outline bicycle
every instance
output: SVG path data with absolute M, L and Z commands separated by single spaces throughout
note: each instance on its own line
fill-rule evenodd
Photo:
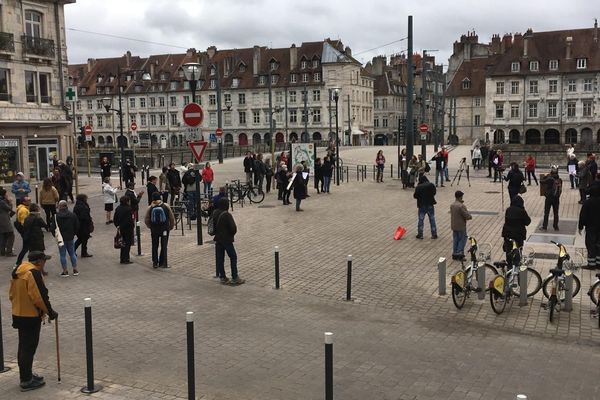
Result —
M 259 191 L 251 185 L 242 184 L 238 183 L 236 188 L 231 188 L 231 200 L 234 204 L 247 197 L 250 203 L 260 203 L 264 200 L 265 196 L 264 191 Z
M 600 300 L 599 302 L 600 294 L 600 273 L 596 273 L 596 280 L 591 286 L 588 292 L 589 297 L 596 306 L 594 311 L 592 311 L 593 316 L 598 319 L 598 324 L 600 329 Z
M 543 287 L 544 296 L 549 299 L 546 307 L 549 311 L 549 321 L 553 322 L 555 312 L 560 312 L 561 305 L 564 301 L 566 296 L 566 276 L 572 276 L 573 283 L 572 294 L 573 299 L 579 292 L 581 285 L 579 278 L 573 274 L 573 271 L 580 268 L 572 262 L 571 258 L 563 244 L 553 241 L 549 241 L 559 247 L 559 254 L 556 268 L 550 269 L 550 275 L 544 280 Z
M 517 245 L 516 241 L 509 239 L 511 245 L 510 258 L 510 264 L 506 261 L 493 262 L 494 266 L 501 270 L 501 274 L 496 275 L 489 283 L 490 293 L 490 300 L 491 306 L 494 312 L 499 315 L 503 313 L 507 304 L 515 297 L 520 296 L 521 290 L 521 281 L 520 272 L 526 272 L 527 286 L 527 297 L 532 297 L 539 292 L 542 285 L 541 275 L 529 265 L 533 265 L 534 259 L 534 253 L 530 252 L 527 256 L 523 256 L 523 249 Z
M 471 292 L 480 292 L 483 286 L 485 288 L 484 282 L 477 282 L 475 286 L 473 282 L 473 276 L 477 281 L 477 269 L 484 266 L 487 274 L 497 275 L 497 269 L 485 261 L 490 260 L 491 250 L 487 252 L 480 251 L 478 254 L 479 247 L 475 238 L 468 237 L 470 247 L 468 251 L 471 260 L 468 267 L 465 268 L 464 260 L 461 260 L 461 270 L 457 272 L 451 277 L 452 297 L 453 302 L 457 309 L 461 309 L 464 305 Z

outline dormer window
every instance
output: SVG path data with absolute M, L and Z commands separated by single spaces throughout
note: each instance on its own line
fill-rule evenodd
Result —
M 554 71 L 558 70 L 559 62 L 558 60 L 550 60 L 549 63 L 549 70 Z
M 261 85 L 265 85 L 266 81 L 266 77 L 264 76 L 260 76 L 259 79 L 259 84 Z
M 520 70 L 520 63 L 518 62 L 512 62 L 511 65 L 511 72 L 519 72 Z
M 211 89 L 215 89 L 216 87 L 216 81 L 215 79 L 211 79 L 210 82 L 209 88 Z
M 578 58 L 577 61 L 577 69 L 586 69 L 587 67 L 587 59 L 585 58 Z
M 279 64 L 275 61 L 271 61 L 270 64 L 270 70 L 273 71 L 277 69 L 278 65 Z
M 277 84 L 278 80 L 278 75 L 271 75 L 271 84 Z
M 303 75 L 302 73 L 302 81 L 303 83 L 307 83 L 309 80 L 309 75 L 308 73 L 304 73 Z
M 210 76 L 214 76 L 216 73 L 216 71 L 215 67 L 211 67 L 210 70 Z
M 241 72 L 245 72 L 246 70 L 246 65 L 242 63 L 241 65 L 240 63 L 239 70 Z
M 467 78 L 465 78 L 462 82 L 462 88 L 463 90 L 470 89 L 471 87 L 471 81 Z
M 537 61 L 530 61 L 529 66 L 530 71 L 539 71 L 539 62 Z
M 293 83 L 297 83 L 297 75 L 295 74 L 291 74 L 290 77 L 290 82 Z
M 163 73 L 161 73 L 159 78 L 160 80 L 164 80 L 166 79 L 166 75 Z
M 308 66 L 308 61 L 304 60 L 302 60 L 301 63 L 301 69 L 306 69 Z
M 240 87 L 239 86 L 240 79 L 238 78 L 234 78 L 232 79 L 232 83 L 231 87 L 234 88 Z
M 101 83 L 103 78 L 102 77 L 101 75 L 97 75 L 97 79 L 96 81 L 97 83 Z
M 110 75 L 109 77 L 109 81 L 111 84 L 114 80 L 116 78 L 112 75 Z
M 319 60 L 316 59 L 312 61 L 312 68 L 318 68 L 319 64 Z

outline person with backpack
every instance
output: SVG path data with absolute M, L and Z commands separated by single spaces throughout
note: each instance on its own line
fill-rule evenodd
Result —
M 540 183 L 545 186 L 544 193 L 545 198 L 544 209 L 544 215 L 541 230 L 547 230 L 550 208 L 552 208 L 554 217 L 553 226 L 555 231 L 559 231 L 559 201 L 562 191 L 562 181 L 559 177 L 558 172 L 558 166 L 553 165 L 549 174 L 540 179 Z
M 184 186 L 184 192 L 188 202 L 187 204 L 188 212 L 192 221 L 196 219 L 196 209 L 198 198 L 197 200 L 196 185 L 196 177 L 199 172 L 195 170 L 193 164 L 189 163 L 187 167 L 188 169 L 184 174 L 181 181 Z
M 525 180 L 524 176 L 520 170 L 518 165 L 515 161 L 510 164 L 510 169 L 506 176 L 503 179 L 508 182 L 507 188 L 509 196 L 509 199 L 512 199 L 515 195 L 519 194 L 520 189 Z
M 27 248 L 29 253 L 36 251 L 45 251 L 44 235 L 43 230 L 48 228 L 47 224 L 41 216 L 41 208 L 36 204 L 34 203 L 29 206 L 29 214 L 26 218 L 23 225 L 24 233 L 23 235 L 24 239 L 27 243 Z
M 153 268 L 169 268 L 167 261 L 167 257 L 169 233 L 174 227 L 175 223 L 174 215 L 170 207 L 163 202 L 160 193 L 156 192 L 152 196 L 152 202 L 147 210 L 144 221 L 146 225 L 151 231 L 152 251 L 152 256 Z M 160 247 L 160 255 L 159 252 L 159 245 Z
M 228 212 L 229 202 L 227 198 L 221 198 L 217 205 L 217 209 L 213 212 L 214 224 L 214 232 L 216 268 L 218 272 L 218 276 L 222 284 L 237 285 L 243 284 L 245 280 L 240 278 L 238 274 L 237 263 L 237 256 L 234 245 L 234 237 L 237 232 L 237 228 L 233 216 Z M 231 273 L 231 280 L 227 278 L 224 266 L 225 252 L 230 259 Z

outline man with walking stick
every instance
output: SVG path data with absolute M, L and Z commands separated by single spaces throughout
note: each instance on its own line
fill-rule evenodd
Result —
M 28 256 L 28 261 L 22 263 L 13 269 L 9 295 L 12 307 L 13 328 L 18 329 L 18 361 L 21 391 L 28 391 L 37 389 L 45 385 L 44 378 L 33 373 L 32 368 L 34 357 L 39 341 L 42 320 L 47 315 L 50 320 L 55 320 L 59 314 L 53 310 L 49 301 L 48 292 L 43 279 L 45 262 L 51 257 L 40 251 L 31 251 Z

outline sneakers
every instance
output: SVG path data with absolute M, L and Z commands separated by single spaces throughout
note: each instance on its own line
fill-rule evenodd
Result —
M 85 254 L 80 255 L 82 256 L 80 257 L 85 258 L 93 257 L 94 256 L 88 253 Z
M 245 280 L 238 277 L 239 278 L 237 278 L 230 280 L 229 284 L 233 286 L 240 285 L 246 282 L 245 281 Z
M 33 373 L 32 375 L 32 379 L 36 381 L 40 381 L 38 382 L 44 381 L 44 377 L 42 376 L 36 375 L 38 374 Z
M 64 270 L 63 271 L 60 275 L 60 277 L 66 278 L 70 276 L 69 275 L 68 271 Z
M 34 379 L 33 379 L 28 382 L 23 382 L 20 384 L 21 392 L 24 392 L 33 390 L 38 389 L 45 385 L 45 383 L 42 379 L 41 381 Z
M 152 267 L 155 269 L 159 268 L 158 267 L 158 264 L 157 263 L 153 263 Z
M 229 284 L 230 282 L 229 278 L 225 277 L 221 277 L 223 278 L 220 278 L 220 283 L 225 284 Z
M 418 235 L 417 234 L 416 239 L 421 239 L 422 241 L 423 237 L 422 235 Z
M 77 276 L 79 275 L 79 271 L 77 269 L 73 269 L 73 276 Z

